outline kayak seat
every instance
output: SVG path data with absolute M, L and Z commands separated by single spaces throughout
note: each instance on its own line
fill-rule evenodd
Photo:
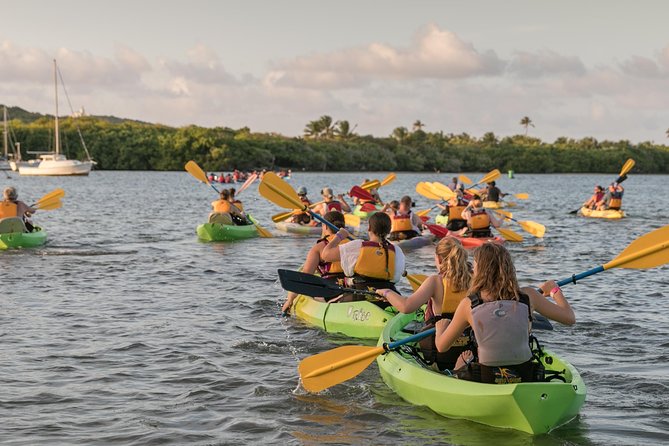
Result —
M 219 213 L 213 212 L 209 215 L 209 219 L 208 222 L 210 223 L 214 223 L 224 225 L 233 225 L 233 221 L 231 215 L 228 213 Z
M 0 219 L 0 233 L 23 233 L 28 232 L 26 227 L 21 217 L 8 217 L 6 218 Z

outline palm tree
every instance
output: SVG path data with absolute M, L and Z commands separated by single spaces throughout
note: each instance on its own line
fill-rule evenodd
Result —
M 426 125 L 419 120 L 416 120 L 413 124 L 413 131 L 423 130 L 421 129 Z
M 532 121 L 529 117 L 526 116 L 521 119 L 520 124 L 525 127 L 525 134 L 527 137 L 529 126 L 535 127 Z
M 669 139 L 669 129 L 667 129 L 666 134 Z
M 330 138 L 332 137 L 334 132 L 332 131 L 334 130 L 333 121 L 332 117 L 331 117 L 327 115 L 323 115 L 319 120 L 319 121 L 321 125 L 323 137 Z
M 400 143 L 404 143 L 403 142 L 408 135 L 408 129 L 405 127 L 398 127 L 393 130 L 393 131 L 391 136 L 395 139 Z
M 338 138 L 343 139 L 348 139 L 354 135 L 353 131 L 357 128 L 357 123 L 351 130 L 350 124 L 346 119 L 341 121 L 336 121 L 334 129 L 334 133 Z
M 305 126 L 304 132 L 305 138 L 318 138 L 323 131 L 322 124 L 320 120 L 315 121 L 311 121 Z

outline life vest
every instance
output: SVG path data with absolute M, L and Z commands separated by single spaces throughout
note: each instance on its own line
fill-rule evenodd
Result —
M 219 213 L 226 213 L 230 212 L 231 208 L 231 204 L 229 201 L 220 199 L 211 203 L 213 208 L 213 211 Z
M 0 201 L 0 218 L 17 217 L 18 215 L 18 207 L 16 203 L 8 200 Z
M 491 223 L 490 218 L 485 208 L 479 208 L 477 209 L 472 209 L 470 212 L 470 221 L 468 224 L 471 229 L 475 231 L 489 229 Z
M 327 262 L 320 260 L 317 268 L 322 278 L 340 277 L 344 278 L 344 273 L 340 261 Z M 323 242 L 327 246 L 334 238 L 335 234 L 319 239 L 317 243 Z M 348 238 L 340 241 L 340 245 L 349 242 Z
M 387 281 L 391 281 L 395 274 L 395 247 L 391 244 L 386 245 L 385 249 L 378 243 L 370 241 L 363 241 L 356 264 L 353 269 L 355 275 L 361 276 L 367 278 Z
M 621 208 L 622 202 L 623 193 L 621 192 L 615 191 L 617 192 L 612 192 L 610 198 L 609 203 L 608 205 L 609 209 L 615 209 L 613 210 L 619 209 Z
M 328 202 L 324 203 L 326 204 L 326 212 L 335 211 L 342 212 L 342 206 L 340 202 L 338 201 L 333 201 L 335 200 Z
M 408 214 L 398 214 L 391 216 L 391 233 L 400 232 L 405 232 L 414 231 L 418 232 L 418 228 L 413 225 L 410 211 Z
M 465 210 L 466 206 L 459 203 L 457 203 L 459 204 L 454 206 L 450 205 L 448 207 L 448 219 L 449 221 L 458 220 L 463 220 L 462 213 Z
M 497 300 L 489 302 L 482 301 L 479 295 L 468 296 L 472 302 L 471 307 L 472 322 L 471 326 L 476 338 L 478 362 L 483 366 L 492 367 L 496 366 L 519 365 L 529 361 L 532 357 L 532 352 L 529 343 L 529 321 L 531 317 L 529 299 L 527 295 L 521 293 L 519 301 L 513 300 Z

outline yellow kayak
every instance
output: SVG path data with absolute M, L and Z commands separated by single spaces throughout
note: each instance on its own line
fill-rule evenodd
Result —
M 622 210 L 592 210 L 583 206 L 580 210 L 581 214 L 585 217 L 595 218 L 616 219 L 620 219 L 625 217 L 625 212 Z

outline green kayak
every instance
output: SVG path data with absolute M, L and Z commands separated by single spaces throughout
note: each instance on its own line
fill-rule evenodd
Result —
M 258 237 L 259 235 L 255 225 L 245 225 L 241 226 L 231 225 L 224 225 L 216 223 L 205 223 L 198 226 L 196 231 L 199 239 L 210 242 L 213 241 L 229 241 L 240 240 Z
M 376 206 L 376 210 L 372 210 L 368 212 L 362 211 L 361 209 L 361 205 L 358 205 L 353 208 L 352 214 L 357 216 L 361 218 L 362 219 L 368 219 L 369 217 L 383 208 L 382 206 Z
M 545 349 L 542 360 L 547 371 L 564 371 L 565 382 L 559 381 L 511 384 L 486 384 L 458 379 L 422 366 L 411 355 L 398 351 L 392 351 L 376 358 L 384 382 L 401 397 L 412 404 L 426 406 L 444 417 L 465 419 L 496 427 L 509 428 L 533 434 L 545 433 L 573 419 L 578 413 L 586 397 L 586 387 L 575 367 Z M 410 335 L 401 330 L 415 319 L 413 315 L 398 315 L 388 322 L 379 340 L 378 346 L 407 337 Z
M 354 338 L 378 339 L 386 324 L 397 312 L 392 306 L 384 309 L 368 301 L 361 301 L 337 303 L 326 303 L 304 295 L 299 295 L 293 302 L 292 313 L 298 318 L 303 320 L 309 324 L 331 333 L 339 333 Z
M 0 234 L 0 249 L 17 248 L 37 247 L 45 244 L 47 239 L 47 234 L 41 227 L 35 227 L 33 232 L 25 232 L 3 233 Z

